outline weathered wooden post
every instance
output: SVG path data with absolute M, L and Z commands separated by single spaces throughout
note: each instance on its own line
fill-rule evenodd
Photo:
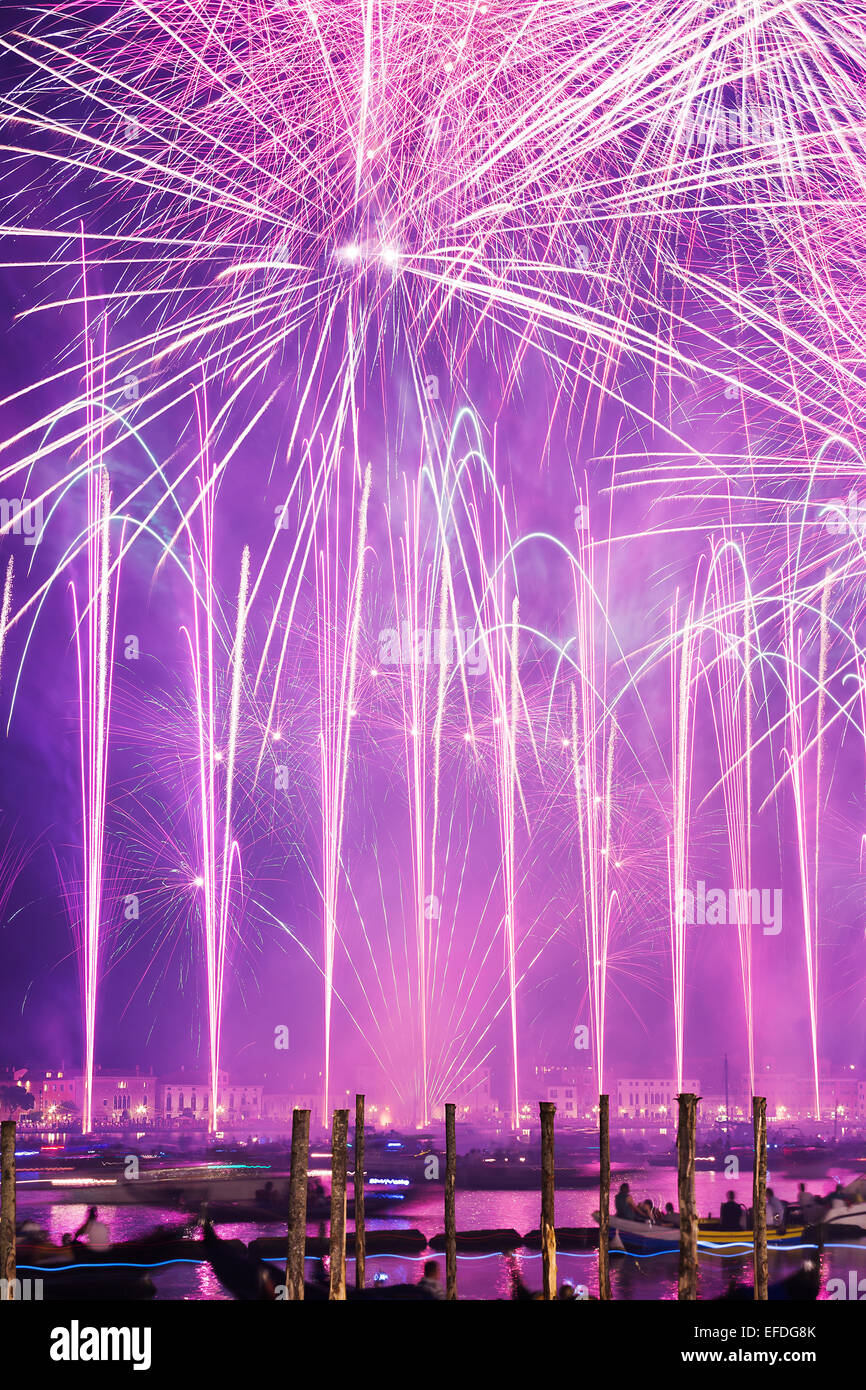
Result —
M 600 1163 L 599 1208 L 599 1299 L 604 1300 L 611 1300 L 609 1253 L 610 1156 L 609 1129 L 609 1095 L 599 1095 L 599 1157 Z
M 551 1102 L 540 1102 L 542 1176 L 541 1231 L 543 1270 L 543 1299 L 548 1301 L 556 1298 L 557 1286 L 555 1221 L 554 1129 L 555 1104 Z
M 768 1300 L 767 1217 L 766 1197 L 767 1177 L 767 1139 L 766 1098 L 753 1096 L 754 1161 L 753 1176 L 753 1252 L 754 1300 Z
M 356 1093 L 355 1104 L 355 1126 L 354 1143 L 355 1147 L 353 1189 L 354 1193 L 355 1243 L 355 1287 L 363 1290 L 365 1283 L 365 1264 L 366 1242 L 364 1196 L 364 1151 L 365 1095 Z
M 446 1257 L 446 1300 L 457 1300 L 456 1211 L 455 1200 L 456 1186 L 456 1104 L 447 1103 L 445 1107 L 446 1121 L 446 1166 L 444 1192 L 445 1249 Z
M 16 1121 L 10 1120 L 0 1123 L 0 1278 L 6 1281 L 5 1286 L 7 1300 L 14 1298 L 14 1287 L 16 1279 L 16 1186 L 15 1155 Z
M 304 1300 L 304 1265 L 306 1238 L 308 1166 L 310 1111 L 294 1109 L 292 1127 L 291 1166 L 289 1193 L 288 1239 L 286 1274 L 286 1297 L 291 1300 Z
M 348 1109 L 340 1109 L 333 1112 L 332 1139 L 330 1234 L 329 1254 L 330 1258 L 330 1280 L 329 1301 L 346 1301 L 345 1257 L 346 1237 L 346 1210 Z
M 679 1116 L 677 1138 L 678 1172 L 678 1197 L 680 1224 L 680 1244 L 678 1290 L 678 1300 L 697 1300 L 697 1248 L 698 1228 L 695 1193 L 696 1112 L 698 1097 L 690 1092 L 678 1095 Z

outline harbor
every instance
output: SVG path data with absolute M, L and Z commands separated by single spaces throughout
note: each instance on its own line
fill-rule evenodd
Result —
M 748 1200 L 754 1182 L 768 1184 L 758 1165 L 731 1192 L 725 1156 L 706 1154 L 703 1166 L 693 1165 L 695 1265 L 684 1285 L 679 1202 L 682 1173 L 661 1154 L 634 1154 L 609 1165 L 615 1195 L 604 1234 L 599 1215 L 602 1167 L 589 1161 L 585 1136 L 565 1138 L 560 1164 L 554 1161 L 555 1221 L 547 1229 L 543 1153 L 514 1149 L 460 1154 L 436 1143 L 437 1135 L 364 1134 L 362 1182 L 353 1169 L 356 1140 L 348 1128 L 334 1192 L 334 1158 L 321 1141 L 296 1160 L 303 1172 L 303 1242 L 289 1218 L 293 1200 L 292 1149 L 276 1141 L 221 1143 L 219 1156 L 154 1148 L 120 1154 L 112 1143 L 20 1150 L 15 1157 L 18 1278 L 41 1276 L 43 1297 L 271 1301 L 294 1297 L 334 1300 L 362 1296 L 417 1299 L 431 1261 L 442 1274 L 441 1296 L 473 1300 L 552 1298 L 666 1300 L 684 1297 L 709 1300 L 763 1296 L 753 1277 L 763 1258 L 768 1270 L 764 1297 L 807 1301 L 840 1297 L 861 1265 L 866 1278 L 866 1149 L 857 1142 L 775 1146 L 773 1181 L 781 1215 L 756 1233 Z M 454 1166 L 453 1221 L 445 1196 L 450 1165 Z M 95 1207 L 101 1239 L 94 1246 L 87 1227 Z M 722 1221 L 734 1208 L 722 1205 L 736 1196 L 736 1229 Z

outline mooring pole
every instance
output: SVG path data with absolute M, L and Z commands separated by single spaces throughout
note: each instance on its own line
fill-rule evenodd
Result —
M 599 1299 L 604 1300 L 611 1300 L 609 1253 L 610 1156 L 609 1125 L 609 1095 L 599 1095 L 599 1151 L 600 1173 L 599 1198 Z
M 753 1096 L 754 1163 L 753 1172 L 753 1248 L 754 1300 L 761 1301 L 768 1300 L 767 1215 L 766 1198 L 767 1176 L 767 1139 L 766 1098 Z
M 556 1299 L 557 1283 L 555 1220 L 554 1128 L 555 1104 L 551 1102 L 540 1102 L 542 1175 L 541 1210 L 541 1230 L 543 1285 L 543 1299 L 547 1301 Z
M 306 1238 L 308 1162 L 310 1120 L 310 1110 L 293 1109 L 291 1167 L 289 1193 L 288 1240 L 286 1272 L 286 1291 L 288 1300 L 304 1300 L 304 1263 Z
M 5 1279 L 6 1300 L 13 1300 L 16 1277 L 16 1180 L 15 1159 L 16 1121 L 11 1120 L 0 1123 L 0 1212 L 0 1278 Z
M 677 1137 L 678 1173 L 678 1195 L 680 1226 L 680 1244 L 678 1290 L 678 1300 L 697 1300 L 697 1246 L 698 1228 L 695 1193 L 696 1111 L 698 1098 L 695 1094 L 685 1093 L 678 1096 L 679 1115 Z
M 346 1196 L 347 1172 L 348 1109 L 340 1109 L 333 1112 L 332 1139 L 332 1161 L 329 1257 L 330 1255 L 330 1278 L 329 1301 L 346 1301 L 345 1259 L 346 1255 Z
M 366 1245 L 364 1191 L 364 1153 L 365 1095 L 356 1093 L 355 1102 L 355 1126 L 354 1143 L 355 1147 L 353 1188 L 354 1193 L 355 1245 L 355 1287 L 363 1290 L 365 1283 L 365 1263 Z
M 446 1123 L 446 1165 L 444 1195 L 445 1247 L 446 1259 L 446 1299 L 452 1301 L 457 1300 L 456 1214 L 455 1196 L 456 1192 L 456 1105 L 447 1102 L 445 1107 Z

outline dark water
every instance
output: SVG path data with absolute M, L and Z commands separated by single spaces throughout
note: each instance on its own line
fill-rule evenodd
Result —
M 539 1227 L 541 1198 L 534 1192 L 459 1191 L 456 1200 L 458 1231 L 490 1227 L 513 1228 L 522 1234 Z M 676 1299 L 677 1256 L 633 1256 L 611 1253 L 612 1295 L 614 1299 Z M 174 1263 L 151 1270 L 159 1299 L 230 1299 L 206 1263 Z M 502 1254 L 458 1255 L 458 1284 L 460 1296 L 472 1299 L 509 1298 L 509 1262 Z M 413 1192 L 396 1218 L 368 1220 L 368 1230 L 418 1228 L 429 1237 L 442 1231 L 443 1185 L 430 1183 L 430 1190 Z M 131 1239 L 161 1225 L 180 1225 L 180 1215 L 170 1208 L 106 1206 L 99 1209 L 115 1241 Z M 699 1298 L 712 1298 L 726 1291 L 731 1279 L 751 1283 L 751 1262 L 748 1257 L 701 1253 Z M 35 1194 L 19 1199 L 19 1216 L 33 1216 L 58 1243 L 64 1232 L 73 1231 L 85 1220 L 86 1207 L 68 1204 L 47 1206 Z M 821 1260 L 821 1297 L 827 1297 L 827 1279 L 866 1279 L 866 1240 L 827 1248 Z M 733 1186 L 739 1201 L 751 1202 L 751 1174 L 737 1181 L 704 1171 L 695 1178 L 699 1215 L 717 1215 L 725 1193 Z M 430 1251 L 418 1255 L 372 1256 L 367 1259 L 367 1283 L 383 1273 L 391 1284 L 417 1281 Z M 628 1178 L 637 1199 L 651 1196 L 657 1205 L 676 1200 L 676 1171 L 671 1168 L 633 1169 Z M 599 1199 L 595 1190 L 558 1191 L 555 1218 L 561 1226 L 592 1226 Z M 558 1253 L 558 1277 L 597 1293 L 597 1253 L 570 1254 Z M 837 1179 L 846 1182 L 854 1173 L 840 1168 L 825 1178 L 771 1175 L 776 1195 L 793 1201 L 798 1180 L 806 1181 L 809 1190 L 819 1195 L 831 1191 Z M 282 1234 L 279 1224 L 221 1223 L 216 1227 L 221 1235 L 249 1242 L 257 1236 Z M 809 1250 L 768 1251 L 771 1281 L 798 1269 Z M 518 1250 L 512 1258 L 527 1286 L 535 1290 L 541 1286 L 541 1254 Z M 312 1278 L 318 1261 L 308 1260 L 308 1277 Z M 347 1280 L 353 1282 L 354 1265 L 349 1260 Z M 438 1259 L 444 1277 L 444 1257 Z

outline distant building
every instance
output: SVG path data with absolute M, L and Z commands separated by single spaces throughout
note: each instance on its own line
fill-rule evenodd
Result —
M 294 1109 L 309 1110 L 311 1114 L 311 1128 L 314 1133 L 321 1122 L 322 1097 L 320 1093 L 315 1094 L 292 1091 L 270 1091 L 264 1090 L 261 1099 L 261 1119 L 270 1122 L 291 1125 Z
M 714 1093 L 701 1096 L 698 1107 L 698 1124 L 703 1125 L 724 1125 L 726 1121 L 741 1121 L 751 1117 L 751 1106 L 745 1092 L 735 1091 L 732 1087 L 726 1100 L 724 1093 Z
M 681 1092 L 700 1095 L 700 1081 L 684 1079 L 681 1086 L 675 1079 L 652 1077 L 648 1078 L 628 1078 L 617 1081 L 617 1114 L 620 1118 L 664 1120 L 677 1114 L 677 1097 Z
M 30 1114 L 38 1114 L 47 1119 L 54 1117 L 75 1116 L 81 1113 L 83 1098 L 83 1078 L 66 1070 L 35 1071 L 28 1070 L 19 1083 L 34 1096 L 34 1110 Z
M 536 1069 L 536 1084 L 543 1088 L 546 1100 L 557 1106 L 557 1119 L 561 1121 L 576 1121 L 592 1119 L 597 1114 L 598 1100 L 598 1090 L 595 1070 L 591 1067 L 572 1068 L 544 1066 Z
M 160 1111 L 164 1122 L 203 1121 L 210 1124 L 212 1099 L 210 1077 L 202 1072 L 179 1072 L 170 1077 L 159 1078 Z M 227 1071 L 220 1071 L 218 1077 L 216 1129 L 256 1121 L 262 1118 L 263 1083 L 232 1081 Z
M 488 1066 L 474 1070 L 469 1081 L 462 1086 L 457 1087 L 455 1093 L 455 1102 L 457 1106 L 457 1115 L 469 1119 L 483 1120 L 493 1118 L 498 1110 L 498 1105 L 492 1094 L 492 1071 Z
M 816 1119 L 815 1076 L 776 1071 L 770 1063 L 755 1075 L 756 1093 L 766 1095 L 768 1118 L 781 1121 Z M 832 1119 L 835 1111 L 839 1120 L 858 1121 L 866 1118 L 864 1083 L 859 1080 L 852 1069 L 831 1075 L 825 1062 L 819 1069 L 818 1083 L 821 1118 Z
M 153 1122 L 156 1115 L 158 1085 L 156 1077 L 125 1072 L 107 1073 L 100 1071 L 94 1073 L 92 1091 L 92 1116 L 94 1129 L 104 1125 L 129 1124 Z M 84 1085 L 82 1076 L 79 1080 L 79 1087 L 83 1101 Z

